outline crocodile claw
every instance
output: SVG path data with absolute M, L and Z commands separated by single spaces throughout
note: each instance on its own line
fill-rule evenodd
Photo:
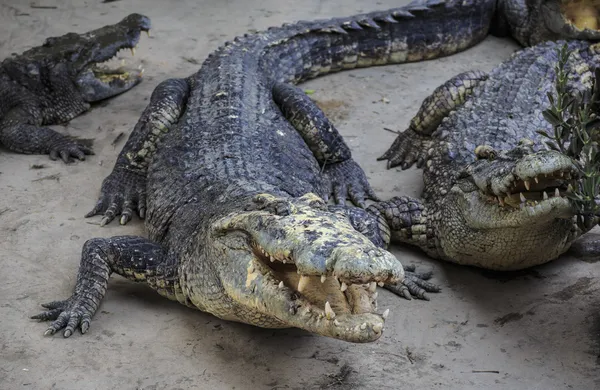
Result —
M 353 204 L 364 209 L 366 199 L 370 199 L 376 201 L 380 200 L 370 185 L 364 172 L 356 162 L 352 160 L 347 160 L 342 162 L 328 165 L 325 166 L 325 172 L 331 184 L 331 193 L 333 193 L 334 199 L 336 204 L 345 204 L 346 199 L 349 198 Z
M 73 140 L 65 136 L 59 136 L 50 146 L 48 152 L 50 160 L 57 161 L 59 157 L 67 164 L 74 161 L 72 157 L 74 157 L 81 161 L 85 160 L 85 155 L 94 155 L 92 149 Z
M 42 307 L 49 309 L 37 315 L 32 316 L 31 319 L 36 319 L 42 321 L 53 321 L 44 333 L 44 336 L 50 336 L 63 329 L 63 337 L 68 338 L 73 334 L 75 329 L 79 328 L 82 334 L 85 334 L 89 328 L 93 313 L 83 300 L 72 297 L 67 300 L 61 301 L 57 301 L 46 304 L 42 304 Z
M 404 266 L 405 274 L 405 278 L 402 282 L 395 285 L 389 284 L 384 285 L 384 288 L 408 300 L 416 298 L 428 301 L 430 300 L 426 293 L 436 293 L 441 291 L 441 287 L 428 281 L 433 275 L 431 271 L 424 273 L 417 273 L 414 266 Z
M 99 226 L 104 226 L 112 221 L 120 214 L 119 223 L 123 225 L 127 224 L 132 218 L 135 210 L 141 219 L 145 219 L 146 207 L 146 182 L 145 177 L 141 174 L 130 170 L 120 169 L 115 169 L 109 176 L 105 178 L 102 185 L 101 194 L 96 204 L 92 210 L 84 216 L 87 218 L 99 214 L 104 214 Z

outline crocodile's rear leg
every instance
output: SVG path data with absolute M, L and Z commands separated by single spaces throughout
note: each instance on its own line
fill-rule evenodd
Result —
M 387 247 L 391 241 L 401 242 L 419 247 L 434 258 L 437 252 L 434 231 L 429 224 L 426 208 L 419 199 L 408 197 L 395 197 L 388 201 L 376 203 L 368 207 L 366 211 L 375 218 L 377 227 L 373 222 L 371 230 L 375 230 Z M 410 300 L 412 296 L 429 301 L 426 292 L 439 292 L 442 288 L 427 281 L 432 276 L 432 272 L 422 273 L 415 272 L 415 266 L 405 266 L 405 279 L 401 284 L 393 285 L 385 285 L 384 287 L 398 295 Z
M 351 152 L 342 137 L 320 108 L 300 89 L 293 85 L 282 83 L 276 83 L 273 89 L 273 100 L 278 104 L 287 120 L 296 128 L 319 163 L 332 186 L 331 191 L 337 204 L 344 204 L 347 197 L 356 205 L 364 207 L 365 198 L 378 200 L 377 196 L 371 187 L 362 168 L 352 159 Z
M 132 236 L 119 236 L 110 238 L 97 238 L 89 240 L 83 246 L 80 266 L 74 291 L 69 299 L 62 301 L 56 301 L 41 305 L 48 310 L 30 318 L 45 321 L 53 321 L 44 334 L 51 335 L 64 328 L 63 337 L 69 337 L 78 327 L 84 334 L 88 329 L 92 318 L 105 295 L 110 275 L 113 272 L 134 281 L 147 283 L 162 295 L 174 299 L 178 295 L 177 266 L 176 258 L 169 256 L 164 248 L 144 238 Z
M 120 223 L 124 225 L 132 218 L 133 211 L 137 210 L 139 217 L 144 219 L 146 207 L 146 173 L 150 162 L 156 150 L 158 142 L 163 134 L 169 131 L 178 121 L 181 114 L 185 108 L 190 88 L 190 80 L 182 79 L 169 79 L 159 84 L 152 93 L 150 102 L 142 114 L 127 142 L 120 154 L 110 175 L 105 178 L 102 184 L 100 197 L 95 206 L 85 217 L 89 217 L 99 214 L 105 214 L 100 223 L 102 227 L 113 220 L 117 215 L 121 215 Z
M 480 71 L 469 71 L 455 76 L 434 90 L 434 92 L 424 100 L 416 116 L 411 120 L 409 128 L 398 136 L 391 146 L 378 160 L 388 160 L 388 169 L 400 165 L 405 170 L 417 162 L 417 167 L 422 168 L 427 158 L 427 152 L 431 147 L 433 140 L 432 135 L 442 121 L 446 117 L 454 110 L 463 104 L 477 86 L 487 79 L 487 74 Z

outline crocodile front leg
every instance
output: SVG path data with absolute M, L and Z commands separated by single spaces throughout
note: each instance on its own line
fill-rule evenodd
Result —
M 369 206 L 366 211 L 378 222 L 370 224 L 372 230 L 381 237 L 387 247 L 390 242 L 399 242 L 420 247 L 432 257 L 436 257 L 436 247 L 433 228 L 429 224 L 426 207 L 419 199 L 408 197 L 395 197 L 387 201 L 377 203 Z M 402 283 L 395 285 L 387 285 L 383 287 L 409 300 L 413 296 L 421 299 L 430 300 L 425 293 L 429 292 L 439 292 L 442 288 L 427 281 L 432 276 L 432 272 L 422 273 L 415 272 L 415 266 L 405 266 L 405 279 Z
M 89 240 L 83 246 L 81 261 L 75 288 L 71 297 L 63 301 L 56 301 L 41 305 L 48 310 L 30 318 L 44 321 L 53 320 L 44 335 L 51 335 L 64 328 L 63 337 L 70 337 L 77 327 L 85 334 L 88 330 L 91 320 L 105 295 L 110 275 L 113 272 L 133 281 L 146 282 L 160 294 L 172 299 L 183 294 L 178 293 L 177 262 L 175 258 L 168 255 L 166 249 L 144 238 L 132 236 L 119 236 L 110 238 L 97 238 Z
M 283 83 L 276 83 L 273 89 L 273 100 L 278 104 L 286 118 L 301 135 L 322 168 L 331 186 L 331 191 L 337 204 L 344 204 L 348 197 L 356 206 L 365 207 L 365 198 L 378 200 L 377 196 L 371 187 L 362 168 L 352 159 L 351 152 L 338 131 L 321 110 L 301 89 L 292 85 Z
M 121 215 L 120 222 L 123 226 L 132 219 L 133 210 L 137 210 L 138 216 L 143 219 L 146 211 L 146 175 L 149 164 L 156 150 L 158 142 L 163 134 L 169 131 L 178 121 L 185 108 L 190 89 L 191 79 L 169 79 L 159 84 L 152 93 L 150 102 L 142 114 L 127 142 L 120 154 L 110 175 L 105 178 L 102 184 L 100 196 L 94 208 L 87 214 L 85 218 L 100 214 L 105 214 L 100 223 L 101 227 L 112 221 L 117 215 Z
M 65 163 L 72 162 L 74 157 L 80 160 L 85 160 L 85 156 L 93 154 L 92 150 L 70 138 L 42 125 L 47 124 L 66 122 L 74 117 L 71 115 L 62 114 L 63 112 L 76 113 L 84 112 L 89 108 L 88 104 L 82 101 L 77 101 L 74 94 L 69 109 L 62 109 L 58 103 L 53 109 L 52 118 L 45 118 L 38 99 L 35 95 L 23 88 L 19 88 L 11 83 L 0 81 L 0 143 L 8 149 L 19 153 L 30 154 L 48 154 L 52 160 L 56 160 L 60 157 Z
M 422 167 L 427 159 L 427 154 L 434 139 L 433 133 L 445 117 L 462 105 L 473 92 L 475 88 L 488 78 L 486 73 L 479 71 L 469 71 L 455 76 L 434 90 L 434 92 L 424 100 L 418 112 L 411 121 L 408 129 L 400 133 L 392 145 L 378 160 L 388 160 L 388 169 L 400 165 L 403 170 L 411 167 L 416 161 L 418 169 Z
M 409 198 L 395 198 L 387 202 L 381 202 L 371 206 L 366 210 L 360 208 L 335 205 L 329 205 L 329 211 L 342 214 L 347 216 L 352 226 L 359 232 L 367 237 L 372 243 L 381 248 L 387 249 L 391 237 L 399 236 L 404 238 L 409 236 L 408 230 L 411 230 L 410 237 L 414 226 L 415 237 L 426 223 L 423 212 L 423 208 L 419 201 Z M 384 287 L 398 295 L 410 300 L 413 296 L 428 301 L 427 292 L 440 292 L 441 288 L 427 281 L 432 277 L 432 272 L 420 273 L 416 272 L 416 266 L 410 266 L 403 266 L 405 273 L 405 278 L 402 283 L 395 285 L 384 285 Z M 410 243 L 410 239 L 402 241 Z

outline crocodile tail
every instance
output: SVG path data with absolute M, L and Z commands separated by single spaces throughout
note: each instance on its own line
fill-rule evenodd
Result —
M 302 21 L 273 28 L 253 35 L 254 39 L 258 38 L 263 53 L 261 68 L 269 70 L 273 78 L 279 81 L 299 82 L 322 75 L 343 70 L 364 67 L 420 61 L 442 57 L 462 51 L 482 41 L 487 35 L 493 22 L 496 8 L 496 0 L 422 0 L 415 1 L 404 7 L 341 18 L 312 21 Z

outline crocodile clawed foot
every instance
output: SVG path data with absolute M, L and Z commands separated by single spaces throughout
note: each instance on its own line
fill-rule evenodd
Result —
M 416 273 L 413 265 L 404 267 L 405 273 L 405 277 L 404 281 L 395 285 L 389 284 L 385 284 L 383 287 L 397 295 L 409 300 L 416 298 L 429 301 L 429 298 L 426 293 L 436 293 L 441 291 L 441 287 L 428 281 L 432 276 L 434 272 Z
M 324 171 L 331 185 L 331 190 L 336 204 L 345 204 L 346 199 L 350 199 L 354 205 L 365 209 L 365 199 L 370 199 L 379 202 L 379 198 L 371 187 L 364 172 L 356 162 L 352 160 L 347 160 L 342 162 L 326 165 Z
M 65 136 L 61 136 L 51 144 L 48 151 L 49 157 L 51 160 L 55 161 L 60 158 L 67 164 L 73 162 L 73 157 L 81 161 L 84 161 L 86 155 L 93 155 L 94 153 L 92 149 L 73 140 Z
M 131 220 L 135 210 L 141 219 L 145 218 L 146 206 L 146 181 L 144 176 L 136 172 L 122 169 L 115 169 L 103 182 L 100 197 L 93 209 L 84 216 L 87 218 L 99 214 L 104 214 L 99 225 L 103 226 L 109 223 L 116 217 L 120 215 L 119 223 L 124 225 Z
M 93 312 L 83 299 L 77 299 L 75 296 L 63 301 L 56 301 L 41 305 L 48 310 L 36 315 L 32 316 L 31 319 L 36 319 L 42 321 L 53 321 L 44 333 L 46 337 L 54 334 L 64 328 L 63 336 L 67 338 L 71 336 L 78 327 L 83 335 L 89 328 Z
M 388 160 L 388 168 L 399 166 L 404 170 L 408 169 L 416 162 L 418 168 L 422 168 L 427 160 L 427 154 L 431 144 L 431 137 L 422 135 L 411 129 L 408 129 L 398 135 L 396 139 L 387 151 L 380 157 L 376 160 Z

